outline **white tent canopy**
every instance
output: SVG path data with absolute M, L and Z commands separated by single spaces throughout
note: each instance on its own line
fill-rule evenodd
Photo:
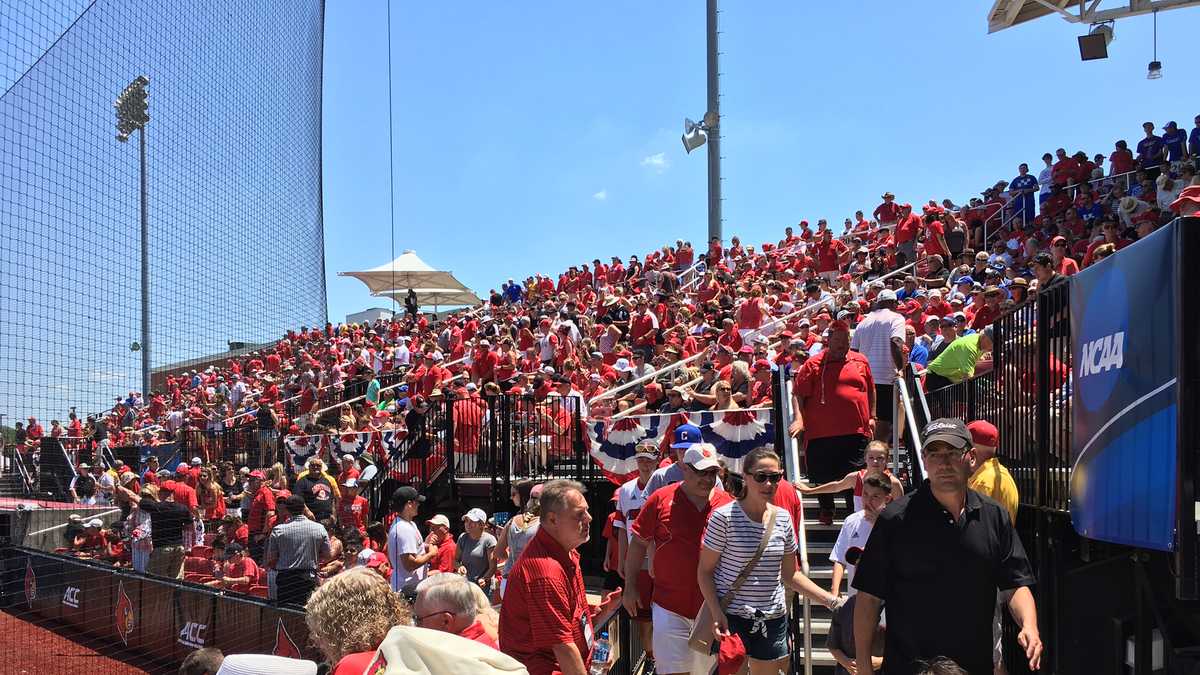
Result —
M 468 290 L 444 289 L 413 288 L 417 298 L 418 305 L 422 307 L 431 306 L 437 307 L 448 306 L 473 306 L 480 303 L 480 299 Z M 407 295 L 407 290 L 394 289 L 376 293 L 376 296 L 390 298 L 403 305 Z
M 339 272 L 339 276 L 355 277 L 364 283 L 372 294 L 380 295 L 387 291 L 399 291 L 401 301 L 408 288 L 419 289 L 432 289 L 442 292 L 464 292 L 470 295 L 470 290 L 455 278 L 451 272 L 436 270 L 420 259 L 414 251 L 406 250 L 399 257 L 384 265 L 363 271 Z M 471 304 L 479 301 L 475 298 Z

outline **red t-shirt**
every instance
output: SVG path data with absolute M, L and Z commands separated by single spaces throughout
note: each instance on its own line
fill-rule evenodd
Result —
M 829 351 L 823 351 L 807 361 L 799 368 L 795 377 L 795 394 L 804 400 L 803 418 L 806 430 L 806 438 L 813 439 L 852 434 L 870 435 L 869 421 L 870 415 L 868 392 L 874 392 L 874 382 L 866 356 L 850 350 L 843 361 L 828 361 Z
M 975 330 L 981 330 L 995 321 L 1001 315 L 1001 309 L 998 307 L 994 309 L 985 304 L 977 309 L 971 320 L 970 327 Z
M 1133 152 L 1127 149 L 1123 151 L 1117 150 L 1110 154 L 1109 161 L 1112 174 L 1117 174 L 1126 173 L 1134 170 L 1135 165 Z
M 893 201 L 891 202 L 883 202 L 873 211 L 873 216 L 881 223 L 894 223 L 898 220 L 900 210 L 897 202 Z
M 687 618 L 695 617 L 703 601 L 696 580 L 701 541 L 711 511 L 733 500 L 729 494 L 719 489 L 714 489 L 704 509 L 699 511 L 682 491 L 683 483 L 677 483 L 655 491 L 644 504 L 632 526 L 633 534 L 655 545 L 652 575 L 654 579 L 652 601 L 665 609 Z
M 894 242 L 898 244 L 910 241 L 915 239 L 923 224 L 921 218 L 915 214 L 911 213 L 908 216 L 900 220 L 897 224 L 894 237 Z
M 438 548 L 437 552 L 433 558 L 429 561 L 429 569 L 447 573 L 455 571 L 454 562 L 456 556 L 457 548 L 456 543 L 452 536 L 447 536 L 441 543 L 437 544 Z
M 616 571 L 619 567 L 619 549 L 617 543 L 617 537 L 620 536 L 620 530 L 614 526 L 614 523 L 622 517 L 621 512 L 615 511 L 608 515 L 602 534 L 605 539 L 610 541 L 612 545 L 606 546 L 608 569 Z
M 1064 256 L 1064 257 L 1056 266 L 1056 272 L 1065 276 L 1070 276 L 1075 274 L 1079 271 L 1079 267 L 1075 260 L 1072 258 Z
M 590 615 L 577 551 L 567 551 L 541 527 L 524 551 L 509 575 L 504 602 L 501 607 L 499 643 L 501 651 L 524 664 L 531 675 L 550 675 L 559 670 L 553 647 L 560 644 L 574 644 L 582 656 L 585 667 L 590 664 L 591 656 L 585 633 L 591 631 Z
M 832 239 L 828 242 L 821 241 L 815 244 L 813 249 L 817 267 L 817 272 L 831 272 L 838 270 L 838 262 L 840 255 L 847 251 L 846 245 L 839 240 Z
M 176 482 L 173 492 L 175 502 L 184 505 L 190 509 L 198 509 L 198 501 L 195 489 L 191 486 L 185 483 Z
M 366 531 L 365 525 L 368 507 L 367 500 L 363 496 L 359 495 L 352 500 L 348 499 L 342 499 L 339 504 L 338 511 L 338 523 L 343 527 L 347 527 L 352 526 L 365 535 Z
M 942 247 L 938 237 L 944 237 L 944 226 L 942 222 L 938 220 L 934 220 L 925 224 L 925 231 L 926 235 L 925 244 L 925 252 L 930 255 L 937 254 L 945 257 L 949 255 L 949 251 Z
M 274 494 L 267 485 L 262 485 L 252 499 L 247 525 L 250 533 L 255 534 L 266 533 L 268 529 L 267 512 L 275 510 L 276 502 Z
M 799 536 L 799 530 L 802 519 L 801 513 L 803 509 L 802 500 L 793 484 L 784 479 L 781 480 L 771 501 L 772 504 L 785 510 L 791 517 L 797 539 Z

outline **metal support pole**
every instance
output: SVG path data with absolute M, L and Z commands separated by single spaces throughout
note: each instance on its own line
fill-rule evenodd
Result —
M 708 236 L 710 242 L 713 237 L 722 240 L 720 141 L 718 38 L 717 0 L 707 0 L 707 110 L 716 122 L 707 129 L 708 175 Z
M 140 190 L 140 266 L 141 324 L 142 393 L 145 401 L 149 402 L 151 387 L 150 334 L 149 247 L 148 216 L 148 182 L 145 125 L 139 128 Z

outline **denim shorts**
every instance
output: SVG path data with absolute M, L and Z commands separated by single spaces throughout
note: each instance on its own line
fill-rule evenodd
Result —
M 788 619 L 786 615 L 769 619 L 750 619 L 730 614 L 727 618 L 730 632 L 739 635 L 750 658 L 762 661 L 774 661 L 789 655 L 788 632 Z

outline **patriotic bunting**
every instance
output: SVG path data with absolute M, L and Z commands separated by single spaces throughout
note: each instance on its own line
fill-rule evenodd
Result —
M 587 425 L 591 455 L 613 482 L 620 483 L 632 476 L 637 470 L 634 454 L 638 442 L 649 440 L 662 447 L 669 447 L 666 436 L 674 425 L 671 418 L 679 414 L 629 415 L 617 420 L 589 419 Z M 764 445 L 774 446 L 774 432 L 770 407 L 739 410 L 687 413 L 688 421 L 700 427 L 704 441 L 713 444 L 729 471 L 740 472 L 742 460 L 751 450 Z

